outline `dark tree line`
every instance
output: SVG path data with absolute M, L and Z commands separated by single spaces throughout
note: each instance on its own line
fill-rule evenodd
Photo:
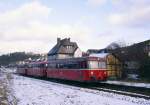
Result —
M 107 52 L 113 53 L 114 54 L 125 64 L 125 62 L 129 62 L 131 64 L 131 61 L 135 62 L 139 63 L 138 64 L 137 68 L 132 65 L 126 65 L 123 66 L 123 70 L 124 74 L 133 73 L 138 74 L 140 78 L 141 78 L 145 79 L 150 80 L 150 54 L 149 56 L 150 48 L 150 40 L 148 40 L 143 42 L 142 42 L 130 45 L 131 46 L 126 46 L 122 47 L 117 43 L 113 43 L 108 46 L 107 48 Z M 128 67 L 131 66 L 132 66 L 132 68 Z M 134 66 L 136 66 L 135 64 Z
M 146 79 L 150 80 L 150 57 L 146 57 L 148 58 L 144 58 L 146 59 L 142 61 L 144 62 L 141 62 L 141 65 L 139 69 L 140 73 L 140 77 Z
M 28 53 L 22 52 L 13 52 L 15 53 L 5 54 L 0 56 L 0 65 L 3 66 L 1 65 L 5 66 L 10 64 L 14 64 L 19 61 L 23 61 L 30 58 L 32 59 L 36 59 L 40 58 L 41 55 L 39 54 Z

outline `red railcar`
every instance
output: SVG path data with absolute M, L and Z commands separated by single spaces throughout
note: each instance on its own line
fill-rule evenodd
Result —
M 23 64 L 19 65 L 18 65 L 17 69 L 17 73 L 22 75 L 26 75 L 27 73 L 27 67 L 28 69 L 27 65 Z
M 27 75 L 30 76 L 41 77 L 45 77 L 46 75 L 46 66 L 47 62 L 32 62 L 28 64 Z
M 105 81 L 107 78 L 107 72 L 105 59 L 100 58 L 96 57 L 82 57 L 78 58 L 74 58 L 60 59 L 56 59 L 50 60 L 47 62 L 35 62 L 29 63 L 27 67 L 23 68 L 19 68 L 18 73 L 23 74 L 29 75 L 30 76 L 43 77 L 52 78 L 68 80 L 84 82 L 96 82 Z
M 105 60 L 97 57 L 83 57 L 79 58 L 61 59 L 52 60 L 48 62 L 48 67 L 46 71 L 47 73 L 47 77 L 50 78 L 55 78 L 69 80 L 84 82 L 94 82 L 105 81 L 107 78 L 107 74 Z

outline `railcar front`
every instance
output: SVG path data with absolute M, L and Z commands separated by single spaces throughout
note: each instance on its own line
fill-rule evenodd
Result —
M 83 73 L 83 78 L 84 76 L 83 81 L 91 82 L 95 82 L 106 81 L 107 79 L 107 74 L 106 63 L 104 59 L 101 59 L 97 57 L 88 57 L 87 60 L 87 69 L 86 69 L 82 71 Z
M 49 61 L 47 71 L 47 77 L 50 78 L 55 78 L 59 79 L 70 80 L 84 82 L 96 82 L 103 81 L 107 79 L 107 72 L 105 67 L 105 61 L 100 59 L 96 57 L 82 57 L 80 58 L 75 58 L 65 59 L 61 59 L 53 60 Z

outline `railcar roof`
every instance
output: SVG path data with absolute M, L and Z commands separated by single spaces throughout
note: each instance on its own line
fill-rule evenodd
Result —
M 48 62 L 46 61 L 37 61 L 33 62 L 28 63 L 30 64 L 46 64 Z
M 91 60 L 95 61 L 100 60 L 105 60 L 102 58 L 96 57 L 92 57 L 88 56 L 87 57 L 83 57 L 73 58 L 59 59 L 48 60 L 50 61 L 47 62 L 70 62 L 68 61 L 72 62 L 85 61 Z
M 90 54 L 90 57 L 97 57 L 101 58 L 105 58 L 111 53 L 98 53 L 96 54 Z

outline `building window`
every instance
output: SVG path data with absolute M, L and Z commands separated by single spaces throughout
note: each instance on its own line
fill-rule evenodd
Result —
M 70 46 L 66 46 L 67 49 L 72 49 L 72 46 L 68 45 Z

